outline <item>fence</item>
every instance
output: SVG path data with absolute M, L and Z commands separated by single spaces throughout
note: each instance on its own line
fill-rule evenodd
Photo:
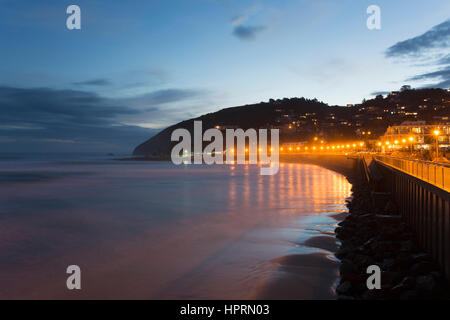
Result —
M 450 167 L 428 162 L 401 159 L 383 156 L 375 156 L 375 161 L 380 164 L 387 187 L 389 188 L 399 209 L 400 214 L 416 233 L 419 242 L 426 251 L 431 254 L 434 259 L 441 267 L 449 280 L 450 278 L 450 194 L 448 191 L 450 187 Z
M 450 193 L 450 166 L 429 162 L 416 160 L 412 160 L 397 158 L 386 156 L 375 156 L 376 160 L 401 171 L 427 182 L 444 190 Z

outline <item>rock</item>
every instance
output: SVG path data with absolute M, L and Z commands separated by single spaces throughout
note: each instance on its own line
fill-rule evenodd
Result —
M 413 260 L 410 254 L 405 252 L 401 252 L 396 256 L 395 261 L 395 266 L 398 268 L 405 270 L 406 268 L 406 271 L 411 264 Z
M 345 295 L 339 295 L 337 299 L 340 300 L 355 300 L 355 298 L 351 296 Z
M 364 220 L 368 220 L 369 218 L 373 218 L 374 216 L 373 214 L 369 213 L 365 214 L 364 214 L 358 217 L 360 219 Z
M 422 292 L 428 296 L 432 295 L 436 292 L 438 288 L 437 283 L 433 276 L 431 275 L 425 275 L 423 276 L 419 276 L 416 280 L 416 286 L 419 291 Z
M 338 259 L 342 259 L 346 257 L 348 254 L 352 252 L 352 250 L 349 245 L 345 247 L 341 246 L 335 254 L 335 255 Z
M 376 241 L 372 244 L 371 248 L 374 254 L 376 255 L 380 255 L 386 257 L 390 257 L 392 252 L 397 248 L 397 245 L 391 241 Z
M 351 261 L 347 259 L 343 259 L 345 260 L 342 260 L 342 263 L 340 267 L 340 274 L 342 275 L 358 273 L 358 269 L 355 264 Z
M 383 288 L 390 288 L 392 287 L 401 280 L 401 274 L 398 272 L 386 271 L 381 273 L 381 284 Z
M 431 261 L 431 257 L 426 253 L 417 253 L 419 254 L 414 254 L 412 255 L 413 263 L 421 262 L 422 261 L 426 261 L 430 262 Z
M 408 290 L 404 292 L 400 295 L 400 300 L 413 300 L 418 298 L 419 296 L 419 294 L 414 290 Z
M 370 187 L 361 183 L 354 177 L 352 189 L 352 198 L 346 203 L 350 214 L 342 221 L 338 225 L 335 231 L 336 237 L 340 239 L 341 245 L 335 256 L 342 260 L 340 268 L 341 281 L 336 290 L 340 300 L 363 299 L 410 299 L 444 297 L 449 289 L 447 282 L 429 255 L 419 251 L 414 235 L 408 226 L 397 213 L 397 207 L 391 198 L 384 200 L 381 207 L 374 208 L 370 196 Z M 369 265 L 378 265 L 382 269 L 381 280 L 381 289 L 368 290 L 366 283 L 367 277 L 366 270 Z
M 351 290 L 352 286 L 350 282 L 347 281 L 342 283 L 336 288 L 336 292 L 341 295 L 345 295 L 349 293 Z
M 375 264 L 373 258 L 369 257 L 369 256 L 361 254 L 357 254 L 353 260 L 352 261 L 356 264 L 359 269 L 365 271 L 369 265 Z
M 385 271 L 387 271 L 392 270 L 392 269 L 396 262 L 394 258 L 386 258 L 388 259 L 384 259 L 380 266 L 381 269 Z
M 401 298 L 402 293 L 408 291 L 408 290 L 412 290 L 415 286 L 415 284 L 416 280 L 414 278 L 410 277 L 405 277 L 400 283 L 396 285 L 392 288 L 390 293 L 392 298 Z
M 378 300 L 385 299 L 387 295 L 388 291 L 387 290 L 382 288 L 383 289 L 380 289 L 366 290 L 361 296 L 362 299 L 369 300 Z
M 393 215 L 384 215 L 379 214 L 375 215 L 375 218 L 378 223 L 385 224 L 400 224 L 401 222 L 401 216 Z
M 435 278 L 435 280 L 440 281 L 444 279 L 444 277 L 442 273 L 438 271 L 434 271 L 429 274 Z
M 345 227 L 337 227 L 335 230 L 336 237 L 339 239 L 346 239 L 350 238 L 353 234 L 353 228 Z
M 413 289 L 415 286 L 415 282 L 416 282 L 415 278 L 407 276 L 408 277 L 403 278 L 403 279 L 400 284 L 403 288 L 408 289 Z
M 353 285 L 351 286 L 355 286 L 361 283 L 365 283 L 367 276 L 357 273 L 347 273 L 343 275 L 342 276 L 341 282 L 349 282 Z
M 403 252 L 409 252 L 413 251 L 414 246 L 414 242 L 411 240 L 402 241 L 402 242 L 400 246 L 400 251 Z
M 426 261 L 420 261 L 412 266 L 410 269 L 410 273 L 411 275 L 416 277 L 431 272 L 434 268 L 434 267 L 433 263 Z

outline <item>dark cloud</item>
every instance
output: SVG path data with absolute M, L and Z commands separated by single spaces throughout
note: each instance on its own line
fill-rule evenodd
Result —
M 119 126 L 107 125 L 85 125 L 67 124 L 63 125 L 55 124 L 49 125 L 43 130 L 27 130 L 0 129 L 0 143 L 1 149 L 0 153 L 9 152 L 101 152 L 105 153 L 114 152 L 118 152 L 131 153 L 135 146 L 151 137 L 161 130 L 149 129 L 136 126 L 131 126 L 123 125 Z
M 0 87 L 0 124 L 5 123 L 25 122 L 36 123 L 68 123 L 89 124 L 108 123 L 114 118 L 119 115 L 134 114 L 139 113 L 139 111 L 128 107 L 115 105 L 114 101 L 103 98 L 92 92 L 73 90 L 57 90 L 46 88 L 33 88 L 29 89 L 8 87 Z
M 160 116 L 170 117 L 157 106 L 168 103 L 181 101 L 199 96 L 202 92 L 194 90 L 170 89 L 156 91 L 126 99 L 108 99 L 90 91 L 74 90 L 59 90 L 48 88 L 20 88 L 0 86 L 0 136 L 1 152 L 32 151 L 59 151 L 67 149 L 73 151 L 109 151 L 126 150 L 131 152 L 136 145 L 152 136 L 159 130 L 124 124 L 126 119 L 134 119 L 133 123 L 150 123 L 157 122 Z M 131 107 L 136 104 L 136 100 L 143 106 Z
M 434 27 L 428 31 L 423 34 L 413 38 L 408 39 L 404 41 L 399 42 L 387 49 L 385 53 L 387 57 L 398 57 L 411 56 L 418 55 L 430 49 L 441 48 L 448 48 L 450 45 L 450 19 Z
M 80 86 L 106 86 L 111 85 L 111 83 L 110 81 L 106 79 L 101 78 L 99 79 L 95 79 L 79 82 L 72 83 L 75 85 Z
M 232 34 L 238 38 L 242 40 L 251 40 L 255 38 L 257 34 L 263 31 L 267 27 L 261 26 L 249 26 L 239 25 L 235 27 L 234 28 Z
M 450 54 L 447 55 L 439 59 L 437 62 L 438 65 L 450 65 Z
M 407 80 L 416 81 L 428 80 L 439 81 L 436 83 L 427 85 L 424 87 L 432 87 L 449 88 L 450 86 L 450 66 L 448 66 L 444 69 L 440 70 L 423 74 L 417 75 Z
M 411 81 L 430 82 L 419 87 L 425 87 L 448 88 L 450 85 L 450 56 L 449 52 L 450 42 L 450 19 L 440 24 L 435 26 L 423 34 L 416 37 L 399 42 L 387 49 L 385 53 L 386 57 L 391 58 L 406 58 L 403 62 L 408 62 L 415 66 L 424 66 L 433 67 L 435 71 L 418 74 L 405 80 Z

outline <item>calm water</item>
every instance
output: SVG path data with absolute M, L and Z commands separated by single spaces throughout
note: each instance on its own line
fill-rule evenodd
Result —
M 301 164 L 285 164 L 277 176 L 260 176 L 258 166 L 177 166 L 162 162 L 122 162 L 90 157 L 79 158 L 69 157 L 57 159 L 2 156 L 0 162 L 0 298 L 132 298 L 153 299 L 178 298 L 183 299 L 314 298 L 334 298 L 333 286 L 337 278 L 337 264 L 331 252 L 336 245 L 333 235 L 337 214 L 345 212 L 345 199 L 350 193 L 350 185 L 343 176 L 317 166 Z M 82 272 L 82 291 L 66 290 L 66 267 L 72 264 L 80 265 Z

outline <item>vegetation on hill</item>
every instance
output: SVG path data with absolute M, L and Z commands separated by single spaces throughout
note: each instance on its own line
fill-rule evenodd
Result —
M 216 127 L 226 128 L 235 127 L 244 129 L 253 128 L 279 128 L 281 142 L 290 141 L 308 141 L 316 137 L 329 141 L 335 141 L 361 138 L 363 133 L 370 132 L 372 138 L 382 135 L 389 125 L 399 124 L 407 120 L 414 121 L 425 121 L 429 123 L 435 123 L 448 120 L 450 109 L 450 92 L 442 89 L 421 89 L 413 90 L 404 86 L 401 91 L 391 93 L 385 97 L 378 95 L 373 99 L 365 100 L 360 104 L 346 107 L 338 106 L 331 106 L 316 99 L 294 98 L 287 98 L 249 105 L 227 108 L 176 124 L 163 130 L 155 136 L 138 146 L 134 151 L 134 155 L 159 156 L 169 154 L 173 144 L 170 140 L 171 132 L 178 128 L 186 128 L 193 133 L 193 120 L 202 120 L 203 130 Z

